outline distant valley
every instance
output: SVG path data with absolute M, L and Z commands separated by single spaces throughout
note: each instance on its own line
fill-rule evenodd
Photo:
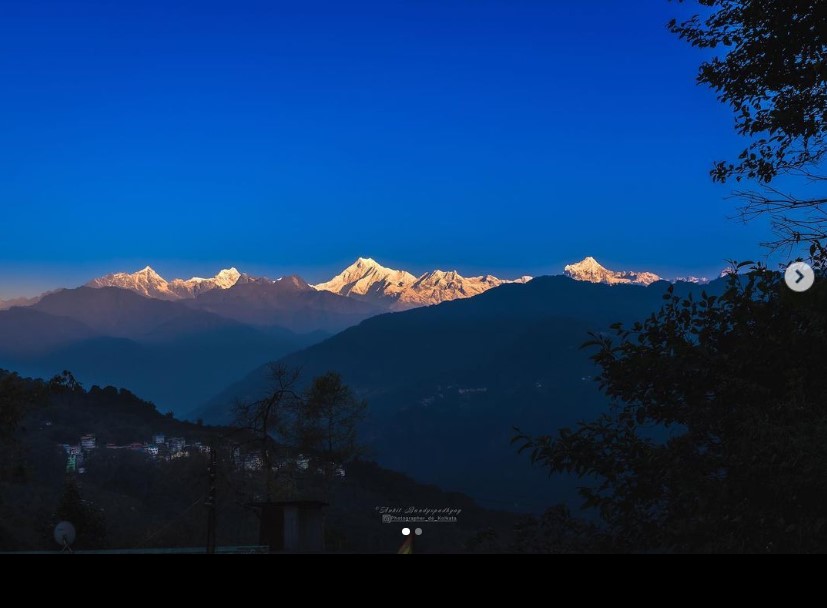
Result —
M 393 310 L 472 296 L 504 282 L 493 277 L 464 278 L 455 272 L 434 271 L 417 278 L 400 271 L 388 270 L 372 260 L 361 258 L 328 283 L 337 289 L 313 286 L 297 275 L 272 279 L 247 275 L 231 267 L 210 278 L 165 279 L 148 266 L 134 273 L 119 272 L 90 280 L 84 287 L 57 290 L 31 298 L 17 298 L 0 303 L 0 366 L 33 376 L 47 377 L 69 368 L 85 384 L 125 386 L 156 403 L 161 410 L 183 414 L 208 400 L 231 382 L 263 363 L 300 349 L 376 315 Z M 391 283 L 395 274 L 405 278 L 401 292 Z
M 550 482 L 510 445 L 514 425 L 544 433 L 594 416 L 608 406 L 593 380 L 595 369 L 586 350 L 580 349 L 591 331 L 606 331 L 613 322 L 640 320 L 659 307 L 669 283 L 660 280 L 644 287 L 632 284 L 609 285 L 575 281 L 565 276 L 539 277 L 526 284 L 504 285 L 474 297 L 370 319 L 329 339 L 281 359 L 282 364 L 301 370 L 307 378 L 333 368 L 370 403 L 370 417 L 365 429 L 380 464 L 471 495 L 489 507 L 505 506 L 489 499 L 506 496 L 507 508 L 532 510 L 574 496 L 574 481 L 558 478 Z M 262 367 L 229 387 L 194 413 L 213 423 L 226 422 L 234 400 L 258 399 L 267 391 L 266 367 Z M 703 287 L 690 283 L 677 283 L 677 293 L 723 290 L 722 280 Z
M 37 377 L 49 377 L 65 369 L 71 370 L 84 384 L 111 385 L 128 388 L 156 403 L 161 411 L 185 412 L 219 390 L 231 380 L 262 361 L 291 352 L 329 335 L 324 332 L 300 334 L 278 327 L 254 327 L 208 312 L 193 309 L 177 302 L 153 300 L 123 289 L 81 287 L 48 295 L 30 307 L 16 307 L 0 312 L 0 367 Z
M 563 276 L 505 279 L 487 275 L 466 278 L 456 272 L 434 271 L 418 275 L 385 267 L 370 258 L 361 258 L 327 282 L 311 285 L 296 274 L 275 279 L 249 276 L 231 267 L 210 278 L 165 280 L 149 266 L 135 273 L 117 273 L 94 279 L 80 288 L 58 290 L 0 310 L 0 367 L 44 378 L 68 368 L 85 384 L 124 386 L 166 411 L 211 423 L 228 423 L 233 401 L 260 396 L 265 387 L 263 364 L 277 360 L 302 369 L 306 378 L 335 369 L 371 404 L 365 431 L 375 455 L 381 464 L 480 498 L 503 492 L 510 497 L 507 506 L 488 502 L 488 506 L 528 510 L 573 495 L 573 485 L 536 483 L 543 477 L 509 446 L 513 426 L 551 430 L 593 415 L 606 405 L 592 381 L 593 365 L 580 346 L 590 331 L 603 331 L 614 321 L 639 319 L 657 308 L 669 283 L 651 272 L 610 271 L 591 258 L 566 266 Z M 678 283 L 678 290 L 718 289 L 718 282 L 702 287 L 703 279 Z M 499 486 L 487 492 L 485 485 L 493 479 Z

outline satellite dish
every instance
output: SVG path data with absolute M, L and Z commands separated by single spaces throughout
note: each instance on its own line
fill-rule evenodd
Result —
M 62 547 L 67 547 L 74 543 L 76 536 L 76 530 L 72 523 L 66 521 L 62 521 L 55 526 L 54 533 L 54 538 L 58 545 Z

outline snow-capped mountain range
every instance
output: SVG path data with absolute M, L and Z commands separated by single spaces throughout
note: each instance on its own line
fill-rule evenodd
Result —
M 456 271 L 434 270 L 417 276 L 407 271 L 388 268 L 371 258 L 361 257 L 330 280 L 314 285 L 304 283 L 305 289 L 331 293 L 375 305 L 384 310 L 400 311 L 478 295 L 490 289 L 509 283 L 525 283 L 531 280 L 530 275 L 512 279 L 503 279 L 490 275 L 464 277 Z M 229 290 L 238 285 L 276 285 L 281 279 L 256 278 L 240 272 L 235 268 L 224 269 L 211 278 L 194 277 L 187 279 L 178 278 L 168 281 L 149 266 L 133 273 L 118 272 L 91 280 L 85 286 L 94 288 L 115 287 L 132 291 L 149 298 L 172 301 L 193 300 L 208 292 Z M 640 285 L 645 286 L 664 279 L 652 272 L 622 271 L 609 270 L 592 257 L 586 257 L 582 261 L 564 266 L 564 274 L 575 280 L 595 283 Z M 36 304 L 42 296 L 0 301 L 0 310 Z M 708 283 L 709 279 L 689 276 L 672 280 L 701 284 Z
M 645 271 L 616 271 L 610 270 L 601 265 L 595 258 L 589 256 L 579 262 L 564 266 L 564 274 L 572 279 L 594 283 L 615 284 L 629 284 L 647 286 L 655 282 L 664 280 L 674 282 L 685 282 L 697 284 L 705 284 L 710 282 L 708 278 L 691 276 L 672 279 L 665 279 L 654 273 Z
M 627 284 L 648 285 L 662 279 L 657 275 L 650 272 L 618 271 L 613 271 L 603 267 L 594 257 L 587 257 L 581 261 L 564 267 L 564 274 L 576 280 L 609 284 Z
M 425 273 L 418 277 L 404 270 L 396 270 L 384 267 L 372 259 L 360 257 L 341 273 L 328 281 L 313 286 L 318 290 L 330 291 L 337 294 L 388 306 L 392 310 L 402 310 L 436 304 L 446 301 L 475 296 L 494 287 L 507 283 L 524 283 L 532 279 L 528 275 L 514 280 L 505 280 L 489 275 L 470 277 L 463 277 L 458 272 L 437 270 Z
M 176 300 L 193 298 L 202 293 L 215 289 L 227 289 L 235 285 L 242 276 L 235 268 L 226 269 L 219 272 L 215 277 L 209 278 L 194 277 L 186 280 L 178 279 L 167 281 L 149 266 L 134 273 L 116 273 L 94 279 L 85 285 L 93 288 L 116 287 L 133 291 L 147 297 L 165 300 Z
M 476 295 L 505 283 L 527 282 L 532 277 L 523 277 L 513 280 L 504 280 L 490 275 L 471 277 L 464 277 L 455 271 L 436 270 L 416 276 L 406 271 L 387 268 L 370 258 L 358 258 L 355 262 L 329 281 L 311 286 L 317 291 L 323 291 L 379 305 L 389 310 L 403 310 Z M 89 281 L 86 286 L 95 288 L 116 287 L 133 291 L 147 297 L 165 300 L 177 300 L 192 299 L 204 293 L 215 290 L 226 290 L 239 284 L 252 283 L 273 283 L 278 281 L 252 277 L 233 268 L 222 270 L 215 277 L 166 280 L 148 266 L 134 273 L 115 273 Z

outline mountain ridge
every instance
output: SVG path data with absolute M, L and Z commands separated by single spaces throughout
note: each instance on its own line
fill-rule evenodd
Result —
M 316 291 L 324 291 L 366 302 L 392 312 L 475 296 L 505 284 L 529 282 L 533 278 L 527 275 L 512 279 L 502 279 L 490 274 L 466 277 L 455 270 L 445 271 L 438 269 L 416 275 L 410 272 L 386 267 L 370 257 L 361 257 L 327 281 L 311 284 L 296 275 L 274 279 L 249 275 L 233 267 L 221 270 L 214 277 L 204 278 L 195 276 L 188 279 L 176 278 L 168 281 L 149 265 L 135 272 L 116 272 L 92 279 L 83 285 L 91 288 L 116 287 L 132 291 L 148 298 L 171 301 L 192 300 L 211 291 L 225 291 L 238 285 L 255 284 L 264 286 L 277 283 L 286 278 Z M 659 280 L 705 284 L 710 280 L 704 277 L 684 276 L 668 279 L 647 271 L 611 271 L 589 256 L 580 261 L 564 266 L 562 274 L 576 280 L 609 284 L 648 285 Z M 62 289 L 56 289 L 35 297 L 0 300 L 0 310 L 35 304 L 44 297 Z
M 363 431 L 379 463 L 471 495 L 481 501 L 495 493 L 534 498 L 528 509 L 576 497 L 576 482 L 549 482 L 543 472 L 529 469 L 510 444 L 513 427 L 554 429 L 575 424 L 579 419 L 599 415 L 607 403 L 593 379 L 597 369 L 582 345 L 591 332 L 608 331 L 613 322 L 631 323 L 659 309 L 670 283 L 663 281 L 644 286 L 630 284 L 608 285 L 574 280 L 564 276 L 545 276 L 524 284 L 508 284 L 476 296 L 374 317 L 314 345 L 278 360 L 291 369 L 301 369 L 306 380 L 333 368 L 370 407 Z M 228 421 L 233 402 L 259 399 L 268 393 L 267 364 L 238 379 L 189 414 L 212 424 Z M 718 280 L 706 288 L 682 282 L 674 287 L 676 295 L 699 293 L 702 288 L 719 295 L 727 284 Z
M 336 332 L 358 323 L 367 318 L 386 311 L 376 305 L 325 291 L 318 291 L 297 275 L 289 275 L 277 280 L 261 279 L 241 279 L 232 287 L 225 289 L 213 289 L 194 298 L 180 301 L 186 306 L 254 326 L 281 326 L 300 333 L 306 333 L 315 331 Z
M 44 296 L 37 304 L 0 311 L 0 368 L 12 369 L 46 379 L 69 368 L 83 384 L 129 386 L 140 391 L 166 410 L 187 411 L 212 396 L 230 381 L 266 360 L 293 352 L 326 337 L 327 333 L 299 334 L 277 325 L 255 326 L 186 305 L 191 300 L 171 301 L 149 298 L 127 289 L 79 287 Z M 308 286 L 311 297 L 319 295 Z
M 328 281 L 313 285 L 318 291 L 327 291 L 386 306 L 392 311 L 408 310 L 415 307 L 432 305 L 447 301 L 475 296 L 492 288 L 509 283 L 525 283 L 533 278 L 526 276 L 512 280 L 504 280 L 491 275 L 464 277 L 455 270 L 446 272 L 439 269 L 424 273 L 418 277 L 407 271 L 388 268 L 380 264 L 373 259 L 360 257 L 352 264 Z
M 655 273 L 630 271 L 616 271 L 610 270 L 601 265 L 594 257 L 588 256 L 579 262 L 564 266 L 564 275 L 576 280 L 613 285 L 618 284 L 630 284 L 647 286 L 663 279 Z
M 236 284 L 242 275 L 235 267 L 222 270 L 212 278 L 193 277 L 189 279 L 174 279 L 169 282 L 148 265 L 135 273 L 117 272 L 88 281 L 84 286 L 93 288 L 114 287 L 130 290 L 150 298 L 165 300 L 176 300 L 193 298 L 202 293 L 215 289 L 227 289 Z

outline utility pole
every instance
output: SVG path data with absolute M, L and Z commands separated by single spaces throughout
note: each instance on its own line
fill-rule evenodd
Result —
M 207 523 L 206 554 L 215 554 L 216 536 L 216 465 L 217 461 L 215 444 L 210 447 L 210 464 L 208 470 L 209 485 L 207 498 L 205 502 L 208 513 Z

